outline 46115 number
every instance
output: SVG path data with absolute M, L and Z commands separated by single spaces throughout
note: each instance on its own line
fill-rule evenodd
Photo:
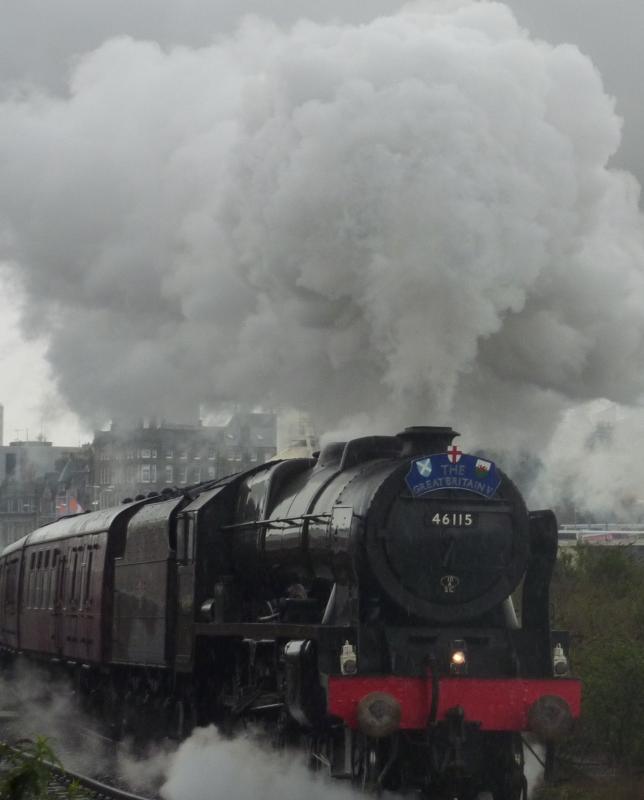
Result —
M 432 526 L 441 527 L 472 527 L 476 522 L 475 514 L 462 512 L 446 512 L 440 513 L 436 512 L 431 518 L 431 522 Z

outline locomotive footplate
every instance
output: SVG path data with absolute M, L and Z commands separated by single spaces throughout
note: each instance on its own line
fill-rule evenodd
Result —
M 337 656 L 346 640 L 356 641 L 356 630 L 354 626 L 313 625 L 273 622 L 261 623 L 231 622 L 229 623 L 194 623 L 194 633 L 196 637 L 215 637 L 220 638 L 265 641 L 271 640 L 277 643 L 286 643 L 293 640 L 298 641 L 310 640 L 316 643 L 318 666 L 321 673 L 329 673 L 337 668 Z
M 534 731 L 554 738 L 565 733 L 575 719 L 580 716 L 581 682 L 575 679 L 521 679 L 517 678 L 497 679 L 461 677 L 444 677 L 438 679 L 437 706 L 434 717 L 437 723 L 445 721 L 453 709 L 461 708 L 468 723 L 476 723 L 484 731 Z M 362 700 L 375 692 L 388 694 L 400 707 L 399 729 L 425 730 L 432 710 L 432 695 L 436 696 L 432 678 L 409 678 L 390 676 L 346 677 L 328 676 L 327 713 L 342 719 L 351 729 L 359 729 L 358 709 Z
M 355 640 L 355 630 L 354 626 L 308 625 L 292 623 L 268 622 L 264 623 L 230 622 L 228 623 L 194 623 L 194 632 L 196 636 L 215 637 L 239 637 L 247 639 L 257 638 L 262 640 L 271 639 L 280 640 L 303 639 L 311 639 L 318 642 L 332 645 L 338 641 L 342 644 L 346 639 Z

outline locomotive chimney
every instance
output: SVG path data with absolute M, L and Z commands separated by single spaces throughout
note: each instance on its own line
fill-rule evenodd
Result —
M 403 441 L 402 456 L 406 457 L 444 452 L 456 436 L 461 435 L 450 427 L 426 426 L 413 426 L 407 428 L 396 436 Z
M 342 458 L 343 453 L 346 446 L 346 442 L 332 442 L 323 447 L 318 457 L 317 464 L 318 467 L 326 467 L 339 464 Z

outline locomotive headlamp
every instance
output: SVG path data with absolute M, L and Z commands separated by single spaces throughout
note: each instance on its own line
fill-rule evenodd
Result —
M 393 696 L 384 692 L 374 691 L 363 697 L 358 704 L 357 711 L 357 720 L 359 729 L 366 735 L 373 738 L 383 738 L 396 732 L 400 728 L 401 714 L 401 705 Z
M 465 641 L 460 639 L 454 640 L 450 643 L 450 673 L 454 675 L 462 675 L 467 674 L 468 664 L 467 647 Z
M 355 675 L 357 671 L 357 659 L 356 648 L 347 640 L 341 649 L 340 662 L 341 673 L 344 675 Z
M 568 660 L 564 652 L 562 645 L 558 642 L 553 651 L 553 672 L 555 677 L 564 677 L 568 675 L 570 671 Z

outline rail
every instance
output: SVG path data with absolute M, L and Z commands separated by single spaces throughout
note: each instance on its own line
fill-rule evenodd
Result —
M 91 792 L 93 797 L 97 800 L 154 800 L 154 798 L 145 797 L 107 784 L 49 761 L 44 760 L 39 762 L 48 769 L 52 776 L 52 789 L 60 788 L 60 783 L 67 784 L 75 783 Z M 17 754 L 23 754 L 30 759 L 32 755 L 1 739 L 6 748 Z

